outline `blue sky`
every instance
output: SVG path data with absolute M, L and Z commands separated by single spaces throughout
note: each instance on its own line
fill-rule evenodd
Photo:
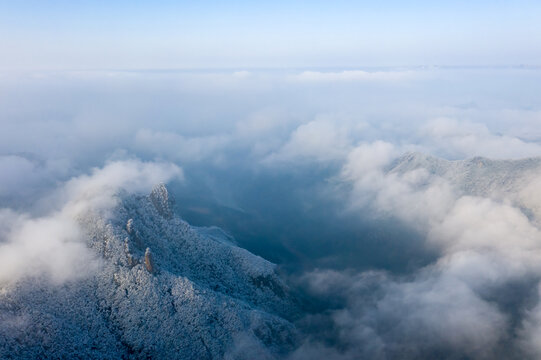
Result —
M 272 2 L 216 1 L 185 2 L 181 1 L 46 1 L 0 1 L 0 69 L 125 69 L 156 68 L 343 67 L 425 65 L 497 65 L 520 64 L 538 65 L 541 57 L 541 6 L 535 1 L 466 1 L 440 2 L 418 1 L 414 2 L 384 1 L 370 3 L 362 1 L 276 1 Z

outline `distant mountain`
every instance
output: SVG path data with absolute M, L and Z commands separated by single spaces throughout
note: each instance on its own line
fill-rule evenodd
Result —
M 404 174 L 411 171 L 423 169 L 429 173 L 447 180 L 462 195 L 466 195 L 484 197 L 502 201 L 510 201 L 523 210 L 530 219 L 540 225 L 541 217 L 541 157 L 529 158 L 517 160 L 493 160 L 482 157 L 476 157 L 464 160 L 451 161 L 420 153 L 415 152 L 402 155 L 387 169 L 388 173 Z
M 78 219 L 88 238 L 88 245 L 103 262 L 98 272 L 84 279 L 56 285 L 45 279 L 28 278 L 0 291 L 0 359 L 7 359 L 140 359 L 171 359 L 270 358 L 286 353 L 295 347 L 297 339 L 296 329 L 289 320 L 299 311 L 287 287 L 275 272 L 275 265 L 235 245 L 228 235 L 216 228 L 194 228 L 173 213 L 173 200 L 164 185 L 157 185 L 148 197 L 120 193 L 118 206 L 107 216 L 95 212 Z

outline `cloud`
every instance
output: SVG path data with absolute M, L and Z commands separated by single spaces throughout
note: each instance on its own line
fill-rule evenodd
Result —
M 188 137 L 169 132 L 158 132 L 147 129 L 140 129 L 135 136 L 135 146 L 142 152 L 149 152 L 155 155 L 183 162 L 191 162 L 211 159 L 211 161 L 220 158 L 219 153 L 230 144 L 230 138 L 225 135 L 192 137 Z
M 393 218 L 417 230 L 418 236 L 424 237 L 427 246 L 438 251 L 436 260 L 415 270 L 406 277 L 382 272 L 339 272 L 332 270 L 317 270 L 304 276 L 309 292 L 320 298 L 339 298 L 334 303 L 343 304 L 329 313 L 333 329 L 333 343 L 338 344 L 336 357 L 355 358 L 355 355 L 370 358 L 430 358 L 439 353 L 482 359 L 507 358 L 512 354 L 533 354 L 534 358 L 539 356 L 539 305 L 529 310 L 529 302 L 541 278 L 541 231 L 520 208 L 513 197 L 502 198 L 500 193 L 487 193 L 486 197 L 468 195 L 459 190 L 460 186 L 446 178 L 429 172 L 427 164 L 401 171 L 394 171 L 396 149 L 389 143 L 375 142 L 361 145 L 352 150 L 342 172 L 343 179 L 353 185 L 351 191 L 353 205 L 372 209 L 381 217 Z M 482 188 L 494 179 L 484 177 L 475 179 L 475 186 Z M 304 347 L 304 352 L 323 345 L 311 338 Z M 522 173 L 529 182 L 539 178 L 539 174 Z M 415 161 L 416 157 L 409 157 L 402 161 Z
M 454 119 L 441 118 L 430 121 L 423 126 L 420 131 L 420 136 L 426 143 L 429 148 L 435 148 L 441 150 L 445 154 L 450 155 L 456 158 L 461 158 L 473 156 L 482 156 L 499 159 L 504 158 L 510 158 L 514 159 L 527 157 L 538 156 L 541 152 L 541 145 L 535 142 L 527 142 L 516 137 L 510 136 L 503 134 L 493 134 L 485 124 L 465 121 L 460 122 Z
M 457 174 L 459 163 L 434 162 L 422 156 L 401 157 L 405 152 L 418 151 L 452 160 L 480 156 L 502 159 L 540 155 L 539 118 L 539 72 L 481 69 L 391 70 L 387 71 L 206 71 L 38 73 L 25 76 L 6 73 L 0 86 L 0 123 L 0 196 L 4 209 L 0 211 L 0 279 L 4 282 L 41 274 L 60 283 L 86 271 L 93 259 L 77 221 L 78 214 L 96 210 L 106 213 L 114 204 L 118 189 L 144 192 L 150 184 L 183 174 L 177 167 L 166 163 L 113 160 L 100 169 L 106 158 L 138 158 L 170 161 L 185 167 L 189 182 L 176 190 L 182 195 L 181 215 L 199 224 L 218 225 L 237 235 L 239 244 L 294 271 L 320 307 L 304 318 L 307 341 L 292 358 L 405 358 L 436 357 L 510 358 L 513 352 L 536 358 L 541 348 L 539 330 L 541 307 L 538 303 L 541 186 L 534 159 L 509 168 L 506 162 L 494 165 L 507 176 L 495 176 L 485 169 L 492 163 L 484 158 L 470 163 L 471 171 Z M 238 348 L 251 348 L 249 339 L 238 339 Z M 397 168 L 406 158 L 412 161 Z M 519 81 L 529 87 L 514 86 Z
M 415 224 L 424 224 L 433 216 L 444 213 L 449 208 L 449 198 L 452 197 L 451 190 L 447 184 L 435 178 L 422 169 L 415 170 L 404 174 L 387 174 L 386 170 L 401 152 L 391 143 L 380 141 L 360 144 L 349 153 L 340 175 L 345 181 L 353 185 L 353 190 L 352 204 L 358 207 L 372 206 L 374 211 L 399 217 L 408 223 Z
M 346 70 L 338 72 L 304 71 L 292 78 L 296 81 L 309 82 L 347 82 L 380 81 L 393 82 L 407 80 L 419 76 L 419 74 L 411 71 L 376 71 L 372 72 L 360 70 Z
M 52 187 L 56 181 L 64 180 L 72 170 L 69 165 L 65 161 L 58 159 L 43 159 L 35 155 L 29 154 L 9 154 L 5 155 L 0 155 L 0 202 L 7 206 L 19 209 L 35 204 L 37 198 L 43 194 L 43 190 L 48 187 Z
M 55 282 L 60 282 L 85 276 L 94 270 L 98 265 L 98 261 L 86 245 L 84 232 L 79 224 L 92 212 L 101 212 L 105 214 L 117 203 L 116 194 L 122 189 L 131 192 L 148 192 L 153 184 L 183 176 L 181 169 L 174 165 L 165 163 L 146 163 L 135 160 L 110 162 L 101 169 L 96 168 L 88 175 L 81 175 L 66 182 L 50 199 L 60 207 L 52 207 L 47 214 L 36 217 L 6 209 L 0 209 L 0 284 L 8 284 L 28 276 L 42 276 Z
M 323 162 L 343 159 L 347 153 L 351 145 L 348 128 L 329 121 L 321 120 L 314 120 L 298 127 L 292 132 L 289 139 L 286 144 L 281 147 L 278 152 L 273 153 L 267 157 L 264 161 L 268 163 L 285 161 L 312 160 Z

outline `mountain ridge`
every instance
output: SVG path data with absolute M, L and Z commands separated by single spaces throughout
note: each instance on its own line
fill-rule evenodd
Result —
M 163 184 L 158 184 L 148 196 L 119 194 L 117 205 L 108 217 L 98 213 L 90 213 L 78 219 L 88 240 L 88 246 L 101 261 L 100 269 L 84 279 L 55 284 L 43 279 L 27 278 L 0 292 L 0 317 L 4 324 L 0 329 L 0 358 L 10 359 L 75 357 L 110 359 L 166 358 L 177 359 L 210 359 L 227 357 L 241 339 L 247 359 L 253 351 L 271 358 L 295 348 L 297 333 L 291 321 L 297 310 L 294 298 L 285 284 L 277 275 L 275 265 L 239 247 L 219 241 L 192 227 L 173 213 L 172 206 L 174 201 Z

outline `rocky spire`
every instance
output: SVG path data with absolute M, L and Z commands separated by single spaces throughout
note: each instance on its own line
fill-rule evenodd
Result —
M 151 273 L 154 273 L 155 271 L 155 266 L 153 261 L 152 254 L 150 250 L 150 248 L 146 248 L 144 260 L 144 265 L 147 271 Z
M 150 195 L 150 199 L 152 203 L 160 215 L 167 219 L 173 218 L 174 199 L 169 193 L 164 183 L 160 183 L 154 187 Z

